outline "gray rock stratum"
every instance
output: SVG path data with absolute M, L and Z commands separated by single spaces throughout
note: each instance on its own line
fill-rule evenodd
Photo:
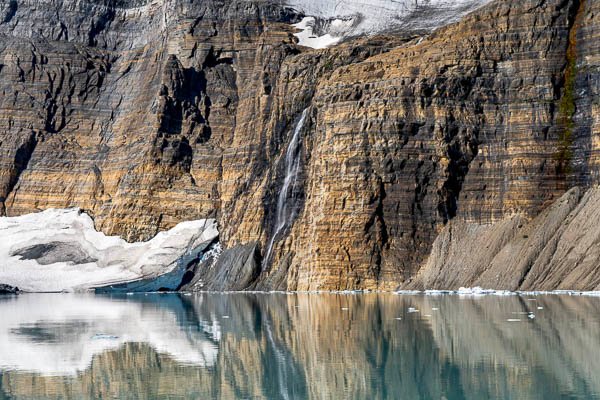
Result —
M 79 207 L 94 217 L 96 228 L 107 234 L 118 234 L 130 241 L 145 240 L 184 221 L 217 218 L 223 254 L 197 267 L 187 288 L 308 290 L 339 289 L 451 288 L 474 285 L 502 288 L 552 289 L 557 288 L 597 289 L 595 205 L 600 173 L 600 2 L 591 0 L 496 0 L 476 9 L 483 1 L 467 1 L 446 20 L 460 20 L 431 32 L 411 26 L 350 38 L 322 51 L 299 46 L 293 26 L 306 15 L 279 2 L 226 0 L 0 0 L 0 212 L 11 217 L 53 208 Z

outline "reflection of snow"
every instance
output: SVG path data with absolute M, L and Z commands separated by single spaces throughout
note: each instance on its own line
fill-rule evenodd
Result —
M 148 242 L 130 244 L 117 237 L 109 237 L 95 230 L 93 220 L 88 216 L 75 209 L 68 210 L 48 210 L 40 213 L 8 218 L 0 218 L 0 282 L 14 286 L 26 291 L 73 291 L 143 279 L 154 278 L 172 271 L 175 267 L 178 259 L 202 243 L 213 240 L 218 234 L 215 220 L 205 220 L 181 223 L 168 232 L 162 232 Z
M 307 16 L 301 23 L 295 26 L 303 31 L 296 35 L 300 40 L 300 44 L 315 48 L 323 48 L 337 43 L 345 37 L 373 34 L 390 30 L 421 31 L 429 31 L 456 21 L 469 12 L 491 1 L 490 0 L 344 0 L 284 0 L 285 4 L 301 11 Z M 315 23 L 315 18 L 307 17 L 316 17 L 323 25 L 316 34 Z
M 92 295 L 71 295 L 29 294 L 0 301 L 0 313 L 2 320 L 0 327 L 0 371 L 14 369 L 47 375 L 73 375 L 84 370 L 90 366 L 93 356 L 109 350 L 114 350 L 127 343 L 146 343 L 159 353 L 166 354 L 181 363 L 205 367 L 214 365 L 219 351 L 214 342 L 218 339 L 202 331 L 192 331 L 181 328 L 175 310 L 134 301 L 130 296 L 127 301 L 119 301 Z

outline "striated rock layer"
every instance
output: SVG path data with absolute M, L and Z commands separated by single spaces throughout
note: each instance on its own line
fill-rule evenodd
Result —
M 14 216 L 52 208 L 80 207 L 95 217 L 97 229 L 132 240 L 147 239 L 181 221 L 218 217 L 225 259 L 200 267 L 192 289 L 389 289 L 418 286 L 454 287 L 475 281 L 472 274 L 459 272 L 461 261 L 474 261 L 468 268 L 496 270 L 484 264 L 511 243 L 511 236 L 497 239 L 484 254 L 446 260 L 436 257 L 453 246 L 482 247 L 475 226 L 492 239 L 518 224 L 526 224 L 575 185 L 583 191 L 599 181 L 598 136 L 600 129 L 600 3 L 589 0 L 498 0 L 427 36 L 415 37 L 409 29 L 402 34 L 359 38 L 322 51 L 297 46 L 292 25 L 304 16 L 269 1 L 206 1 L 130 0 L 93 2 L 86 0 L 0 1 L 0 198 L 3 214 Z M 556 270 L 541 263 L 520 283 L 524 266 L 481 282 L 500 287 L 553 288 L 571 286 L 571 271 L 586 263 Z M 588 280 L 577 288 L 597 287 Z

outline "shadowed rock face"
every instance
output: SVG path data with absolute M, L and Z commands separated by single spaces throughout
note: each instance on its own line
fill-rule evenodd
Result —
M 222 242 L 236 268 L 219 262 L 218 287 L 226 289 L 239 284 L 223 277 L 244 277 L 247 287 L 281 289 L 393 289 L 412 285 L 439 232 L 452 220 L 481 225 L 496 223 L 516 214 L 528 221 L 577 184 L 584 190 L 597 182 L 599 173 L 596 135 L 600 129 L 600 92 L 599 3 L 587 0 L 552 0 L 496 1 L 427 37 L 413 38 L 411 31 L 398 35 L 359 38 L 319 52 L 296 45 L 291 24 L 299 21 L 302 15 L 269 2 L 224 0 L 184 2 L 156 1 L 80 1 L 0 1 L 0 198 L 6 215 L 19 215 L 49 208 L 81 207 L 94 215 L 98 229 L 130 239 L 146 239 L 182 221 L 218 217 Z M 295 182 L 285 195 L 286 225 L 278 230 L 278 205 L 286 178 L 288 148 L 295 148 Z M 289 146 L 302 111 L 306 110 L 299 146 Z M 277 232 L 267 264 L 261 265 L 267 248 Z M 439 287 L 451 283 L 441 278 Z

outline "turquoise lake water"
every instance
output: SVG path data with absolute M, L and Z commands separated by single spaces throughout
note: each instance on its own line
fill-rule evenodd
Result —
M 107 399 L 446 399 L 590 399 L 600 398 L 600 297 L 565 296 L 492 296 L 357 294 L 207 294 L 161 294 L 113 296 L 62 294 L 32 294 L 0 298 L 0 399 L 102 398 Z

